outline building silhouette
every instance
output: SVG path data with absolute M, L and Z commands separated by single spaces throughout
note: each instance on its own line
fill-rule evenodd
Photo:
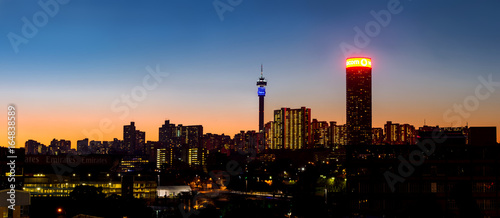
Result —
M 69 153 L 71 149 L 71 141 L 62 139 L 61 140 L 53 139 L 48 147 L 48 153 L 51 155 L 57 155 L 65 153 Z
M 46 154 L 47 152 L 47 146 L 44 145 L 34 140 L 31 140 L 31 139 L 25 142 L 25 150 L 26 154 L 31 154 L 35 155 L 42 154 Z
M 141 155 L 145 153 L 145 132 L 137 130 L 134 122 L 130 122 L 132 123 L 130 125 L 126 125 L 124 126 L 123 137 L 123 143 L 124 149 L 128 154 L 135 155 Z
M 86 138 L 85 139 L 77 141 L 77 154 L 79 155 L 83 155 L 90 154 L 89 145 L 89 140 L 90 139 Z
M 371 59 L 369 58 L 354 57 L 346 59 L 346 109 L 347 143 L 349 145 L 366 145 L 372 143 L 372 77 Z

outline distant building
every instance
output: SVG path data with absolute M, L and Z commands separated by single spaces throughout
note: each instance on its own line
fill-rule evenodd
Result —
M 346 115 L 347 137 L 347 143 L 350 145 L 366 145 L 372 143 L 372 76 L 371 58 L 357 58 L 348 58 L 346 61 Z
M 123 131 L 123 138 L 124 148 L 128 153 L 129 154 L 134 154 L 134 153 L 136 149 L 136 143 L 137 141 L 136 136 L 136 132 L 135 123 L 131 121 L 130 125 L 125 125 Z
M 126 152 L 124 152 L 123 145 L 123 141 L 116 138 L 114 138 L 113 141 L 110 141 L 108 142 L 109 146 L 109 154 L 126 154 Z
M 251 131 L 242 131 L 234 136 L 233 141 L 234 142 L 233 151 L 242 151 L 247 152 L 251 151 L 248 149 L 253 149 L 254 151 L 259 152 L 263 150 L 264 148 L 259 139 L 260 139 L 260 132 L 257 132 L 253 130 Z
M 169 120 L 165 120 L 165 122 L 159 129 L 159 142 L 161 143 L 162 147 L 168 147 L 175 146 L 176 142 L 176 138 L 178 137 L 177 130 L 175 124 L 171 124 Z
M 218 152 L 222 152 L 222 150 L 225 150 L 230 148 L 232 143 L 231 137 L 223 134 L 221 135 L 209 133 L 207 133 L 203 135 L 203 145 L 202 147 L 207 149 L 209 151 L 215 150 Z
M 414 126 L 408 124 L 404 124 L 392 123 L 392 121 L 387 121 L 387 122 L 384 126 L 385 133 L 384 142 L 386 144 L 394 145 L 411 144 L 416 144 L 417 133 Z
M 86 138 L 85 139 L 77 141 L 77 151 L 78 155 L 83 155 L 90 154 L 89 144 L 89 140 L 90 139 Z
M 101 141 L 95 141 L 93 140 L 89 142 L 89 147 L 90 153 L 95 154 L 104 154 L 100 152 L 102 151 L 100 150 L 103 150 L 103 145 Z
M 161 167 L 161 165 L 167 163 L 171 166 L 178 161 L 182 161 L 191 165 L 198 165 L 205 166 L 206 164 L 205 160 L 207 151 L 204 147 L 203 126 L 201 125 L 195 125 L 185 126 L 181 124 L 177 125 L 173 124 L 167 119 L 164 124 L 159 129 L 159 146 L 156 150 L 157 161 L 161 161 L 157 165 L 157 167 Z
M 69 153 L 69 152 L 71 149 L 71 141 L 62 139 L 61 140 L 53 139 L 50 144 L 48 148 L 48 153 L 52 155 L 56 155 Z
M 206 156 L 207 152 L 206 149 L 198 147 L 194 147 L 192 148 L 186 148 L 187 150 L 187 162 L 189 165 L 190 166 L 206 166 Z
M 347 143 L 347 126 L 345 125 L 337 125 L 336 122 L 332 121 L 334 122 L 330 122 L 330 129 L 331 141 L 333 145 L 333 146 L 337 147 L 338 146 L 345 146 Z
M 329 134 L 329 126 L 327 121 L 318 121 L 317 119 L 313 119 L 311 124 L 312 130 L 312 142 L 315 148 L 323 148 L 328 147 L 329 141 L 330 141 Z
M 146 153 L 145 144 L 145 132 L 137 130 L 134 122 L 130 122 L 132 123 L 129 125 L 125 125 L 124 127 L 123 134 L 123 138 L 124 148 L 127 152 L 128 154 L 133 155 L 143 155 Z
M 306 149 L 310 147 L 312 143 L 311 113 L 311 108 L 302 107 L 298 109 L 283 108 L 274 111 L 274 120 L 271 124 L 269 130 L 266 134 L 270 143 L 267 145 L 269 149 Z
M 203 125 L 196 125 L 184 126 L 181 124 L 175 126 L 175 124 L 171 124 L 169 120 L 166 120 L 164 124 L 159 129 L 159 142 L 162 143 L 162 146 L 181 147 L 181 146 L 196 147 L 201 147 L 203 143 Z
M 429 139 L 433 141 L 437 144 L 467 145 L 468 143 L 469 127 L 450 127 L 428 126 L 423 126 L 418 129 L 417 143 L 424 140 Z M 441 138 L 438 141 L 437 138 Z
M 274 133 L 275 134 L 273 126 L 274 126 L 274 122 L 273 121 L 269 121 L 264 125 L 264 129 L 265 145 L 265 149 L 275 149 L 271 147 L 272 145 L 273 140 L 275 137 Z
M 171 149 L 169 148 L 157 148 L 155 154 L 156 152 L 156 165 L 158 169 L 161 169 L 163 164 L 169 163 L 171 162 L 168 154 L 171 152 L 167 152 Z
M 25 142 L 25 149 L 26 154 L 30 154 L 37 155 L 46 154 L 47 152 L 47 147 L 44 145 L 34 140 L 31 140 L 31 139 Z
M 143 131 L 136 130 L 136 147 L 135 154 L 138 155 L 145 155 L 147 152 L 145 132 Z
M 145 145 L 145 156 L 147 156 L 150 162 L 156 162 L 157 156 L 157 149 L 161 149 L 162 147 L 160 142 L 156 141 L 147 141 Z
M 384 138 L 384 132 L 382 128 L 372 128 L 372 144 L 375 145 L 379 145 L 383 144 Z
M 202 146 L 203 132 L 203 126 L 201 125 L 196 125 L 186 126 L 178 125 L 178 130 L 180 133 L 179 137 L 180 136 L 182 140 L 181 145 L 186 145 L 190 148 L 200 147 Z

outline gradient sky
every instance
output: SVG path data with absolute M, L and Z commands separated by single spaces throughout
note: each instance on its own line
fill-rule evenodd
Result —
M 260 64 L 264 64 L 264 74 L 268 82 L 265 121 L 271 121 L 273 110 L 283 107 L 310 107 L 314 119 L 345 123 L 345 57 L 339 45 L 344 42 L 354 46 L 355 26 L 364 30 L 367 23 L 375 20 L 370 11 L 387 10 L 389 1 L 319 1 L 289 0 L 255 1 L 245 0 L 233 7 L 225 0 L 219 0 L 233 9 L 223 14 L 224 20 L 220 19 L 212 1 L 177 0 L 161 1 L 73 1 L 59 6 L 59 10 L 24 44 L 20 44 L 16 54 L 8 36 L 10 32 L 22 36 L 23 16 L 33 23 L 33 16 L 40 18 L 42 7 L 35 1 L 0 0 L 0 88 L 0 100 L 5 114 L 9 104 L 15 104 L 18 112 L 17 143 L 24 147 L 25 140 L 32 139 L 48 145 L 53 138 L 71 140 L 74 148 L 77 140 L 85 138 L 84 131 L 98 130 L 102 119 L 110 122 L 111 130 L 103 132 L 103 140 L 122 139 L 123 125 L 135 120 L 137 128 L 146 132 L 146 140 L 158 140 L 158 128 L 167 119 L 176 124 L 192 125 L 202 124 L 205 132 L 233 135 L 241 130 L 254 130 L 258 128 L 258 98 L 255 83 L 260 73 Z M 452 122 L 444 117 L 445 112 L 474 94 L 476 87 L 481 86 L 480 76 L 499 82 L 500 38 L 500 3 L 496 1 L 406 1 L 399 1 L 403 11 L 392 15 L 389 23 L 379 31 L 361 51 L 360 55 L 372 57 L 373 75 L 373 127 L 381 127 L 388 120 L 422 126 L 426 120 L 427 125 L 451 126 Z M 157 87 L 147 92 L 147 96 L 127 115 L 112 109 L 113 102 L 140 86 L 147 73 L 147 65 L 169 74 Z M 496 87 L 489 97 L 480 101 L 477 109 L 472 110 L 469 117 L 459 119 L 461 125 L 478 126 L 496 126 L 500 137 L 500 87 Z M 7 132 L 6 125 L 0 125 L 0 132 Z M 6 115 L 1 117 L 0 122 L 7 123 Z M 7 138 L 0 140 L 2 146 L 6 146 Z

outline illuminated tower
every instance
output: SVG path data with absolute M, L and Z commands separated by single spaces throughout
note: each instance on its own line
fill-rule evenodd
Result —
M 267 86 L 267 82 L 263 76 L 263 67 L 261 64 L 261 75 L 259 79 L 256 84 L 258 86 L 259 106 L 259 132 L 263 132 L 264 128 L 264 98 L 266 93 L 265 88 Z
M 372 75 L 371 58 L 359 57 L 355 57 L 346 59 L 346 118 L 347 140 L 347 145 L 366 145 L 372 143 L 372 83 Z

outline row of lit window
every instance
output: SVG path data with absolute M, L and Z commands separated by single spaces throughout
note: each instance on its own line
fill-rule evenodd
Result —
M 152 187 L 156 187 L 156 184 L 154 183 L 145 183 L 147 184 L 143 183 L 134 183 L 133 186 L 135 188 L 139 188 Z
M 55 188 L 73 188 L 77 186 L 78 185 L 85 185 L 97 187 L 110 188 L 121 188 L 121 184 L 119 183 L 102 183 L 90 184 L 84 183 L 78 184 L 72 183 L 68 183 L 48 184 L 38 184 L 40 183 L 30 184 L 29 183 L 24 185 L 26 187 L 36 187 Z

